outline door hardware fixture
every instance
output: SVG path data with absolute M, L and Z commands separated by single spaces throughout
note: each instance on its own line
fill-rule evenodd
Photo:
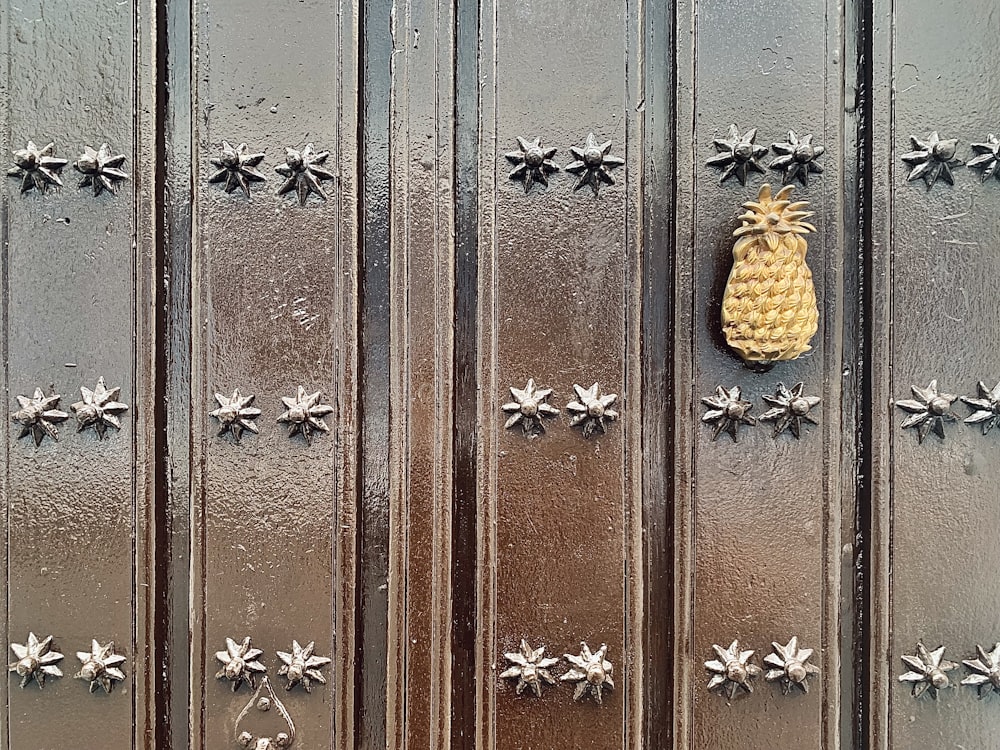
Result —
M 265 176 L 256 169 L 264 157 L 264 153 L 252 153 L 246 143 L 241 143 L 235 148 L 227 141 L 223 140 L 220 155 L 210 159 L 210 163 L 218 170 L 207 179 L 211 183 L 217 183 L 224 182 L 224 192 L 232 194 L 238 187 L 247 198 L 251 198 L 250 183 L 255 182 L 262 182 L 266 180 Z
M 768 147 L 756 144 L 757 128 L 752 128 L 741 136 L 737 124 L 732 124 L 729 129 L 727 137 L 714 139 L 713 143 L 718 153 L 706 161 L 706 165 L 723 168 L 719 183 L 724 183 L 731 177 L 735 176 L 742 185 L 746 185 L 748 174 L 751 169 L 764 175 L 765 171 L 758 161 L 768 152 Z
M 56 664 L 64 658 L 63 654 L 50 649 L 54 637 L 50 635 L 39 641 L 33 632 L 29 632 L 26 644 L 11 643 L 10 647 L 18 660 L 8 665 L 9 672 L 13 672 L 21 677 L 20 687 L 24 688 L 30 681 L 34 680 L 40 688 L 44 688 L 46 677 L 62 677 L 63 673 Z
M 912 167 L 907 177 L 907 182 L 922 178 L 928 190 L 935 184 L 939 177 L 950 185 L 955 185 L 952 167 L 962 165 L 962 160 L 956 157 L 958 139 L 940 139 L 938 132 L 934 131 L 924 140 L 910 136 L 912 150 L 899 157 Z
M 796 439 L 800 438 L 802 421 L 815 425 L 819 424 L 810 414 L 811 410 L 820 403 L 821 399 L 816 396 L 803 395 L 804 384 L 800 382 L 789 389 L 782 383 L 778 383 L 774 396 L 762 395 L 763 400 L 772 407 L 760 416 L 760 421 L 774 421 L 773 435 L 776 439 L 784 430 L 788 429 Z
M 280 397 L 286 409 L 276 420 L 280 423 L 285 423 L 289 425 L 289 438 L 300 432 L 307 444 L 311 444 L 313 431 L 329 432 L 329 428 L 324 421 L 324 416 L 333 413 L 333 407 L 322 402 L 322 393 L 318 391 L 308 395 L 304 387 L 298 386 L 296 397 Z
M 896 401 L 896 406 L 911 414 L 901 424 L 902 429 L 917 428 L 918 442 L 922 443 L 931 431 L 943 440 L 946 436 L 944 426 L 945 422 L 955 422 L 960 418 L 951 409 L 952 404 L 958 399 L 957 395 L 939 392 L 936 378 L 925 389 L 911 384 L 911 391 L 917 400 L 905 399 Z
M 810 173 L 823 173 L 823 167 L 815 160 L 825 152 L 824 146 L 812 144 L 812 135 L 806 135 L 799 138 L 794 131 L 788 130 L 786 142 L 772 143 L 771 148 L 780 155 L 769 164 L 768 168 L 783 171 L 783 184 L 793 183 L 797 177 L 803 186 L 808 186 L 808 177 Z
M 740 425 L 756 426 L 756 419 L 749 414 L 753 407 L 752 403 L 742 399 L 742 391 L 740 386 L 734 386 L 728 390 L 721 385 L 716 388 L 715 396 L 701 398 L 702 403 L 710 408 L 702 417 L 702 423 L 714 423 L 712 441 L 716 440 L 722 432 L 728 433 L 734 442 L 738 442 L 738 434 Z
M 980 700 L 994 691 L 1000 692 L 1000 643 L 996 643 L 991 651 L 987 651 L 980 645 L 976 646 L 978 658 L 971 660 L 963 660 L 963 664 L 975 673 L 963 679 L 960 684 L 977 688 Z
M 564 659 L 572 665 L 571 669 L 560 677 L 561 681 L 576 682 L 573 698 L 576 702 L 589 693 L 599 705 L 603 703 L 603 692 L 605 688 L 614 689 L 613 674 L 613 664 L 606 659 L 607 646 L 603 643 L 596 653 L 591 651 L 586 642 L 581 642 L 581 650 L 579 655 L 564 654 Z
M 99 439 L 103 440 L 109 426 L 121 430 L 121 423 L 117 415 L 127 410 L 129 406 L 117 400 L 122 388 L 118 387 L 107 389 L 104 377 L 99 377 L 94 390 L 84 387 L 80 388 L 82 400 L 71 405 L 71 410 L 75 413 L 78 423 L 78 433 L 92 425 Z
M 705 662 L 705 668 L 711 675 L 707 688 L 711 691 L 716 690 L 727 695 L 731 701 L 735 696 L 738 689 L 750 694 L 754 689 L 753 680 L 760 676 L 762 669 L 751 661 L 755 650 L 741 650 L 738 640 L 734 640 L 727 649 L 713 643 L 712 648 L 718 658 Z
M 260 431 L 255 421 L 261 414 L 261 410 L 252 406 L 255 398 L 253 394 L 246 396 L 242 395 L 237 387 L 229 398 L 220 393 L 215 393 L 215 398 L 219 408 L 209 412 L 209 416 L 216 418 L 220 423 L 219 437 L 230 432 L 235 443 L 240 443 L 243 431 L 247 430 L 257 435 Z
M 298 198 L 300 206 L 304 206 L 310 193 L 314 193 L 324 201 L 328 199 L 320 183 L 325 180 L 336 180 L 336 175 L 322 166 L 329 155 L 329 151 L 315 152 L 312 143 L 309 143 L 300 151 L 286 147 L 285 165 L 275 167 L 275 171 L 287 179 L 277 190 L 277 195 L 282 195 L 294 191 Z
M 983 381 L 978 381 L 978 398 L 961 397 L 961 400 L 973 410 L 972 414 L 963 420 L 965 424 L 977 424 L 981 425 L 982 432 L 985 436 L 992 428 L 1000 424 L 1000 382 L 990 390 Z
M 45 396 L 41 388 L 36 388 L 31 398 L 17 394 L 16 399 L 20 408 L 11 415 L 13 421 L 22 426 L 18 439 L 31 435 L 36 447 L 40 446 L 44 436 L 48 435 L 53 441 L 58 441 L 58 431 L 54 425 L 68 419 L 70 414 L 54 408 L 59 403 L 61 396 L 57 394 Z
M 626 163 L 624 159 L 609 154 L 613 143 L 609 140 L 599 145 L 593 132 L 588 135 L 584 147 L 571 146 L 570 151 L 576 159 L 565 167 L 565 171 L 578 175 L 579 179 L 574 187 L 574 191 L 578 190 L 585 185 L 589 185 L 596 197 L 602 182 L 609 185 L 615 184 L 615 180 L 610 171 Z
M 331 658 L 314 655 L 315 641 L 310 641 L 304 648 L 293 638 L 291 652 L 276 651 L 277 656 L 283 663 L 277 673 L 287 677 L 286 690 L 290 690 L 300 683 L 307 692 L 312 692 L 311 682 L 315 681 L 326 685 L 326 678 L 320 673 L 319 669 L 331 663 Z
M 274 692 L 266 675 L 248 703 L 244 707 L 236 719 L 236 743 L 242 747 L 252 750 L 282 750 L 289 747 L 295 742 L 296 730 L 289 712 Z M 280 731 L 272 732 L 270 727 L 264 728 L 268 724 L 275 725 Z M 274 716 L 280 717 L 277 721 L 270 718 Z
M 808 662 L 813 653 L 813 649 L 799 649 L 797 637 L 793 636 L 785 646 L 777 642 L 772 642 L 773 653 L 763 657 L 764 664 L 770 668 L 765 674 L 765 679 L 770 682 L 778 681 L 785 695 L 794 687 L 798 687 L 803 692 L 808 692 L 808 676 L 819 674 L 820 668 Z
M 989 133 L 986 142 L 970 144 L 973 150 L 977 155 L 967 162 L 967 167 L 971 169 L 980 170 L 981 182 L 985 183 L 989 178 L 995 176 L 1000 180 L 1000 141 L 994 133 Z
M 231 682 L 231 688 L 233 692 L 237 691 L 245 680 L 253 690 L 256 686 L 256 675 L 266 673 L 266 669 L 258 659 L 263 653 L 262 649 L 251 648 L 251 639 L 248 635 L 238 644 L 231 638 L 226 637 L 226 650 L 216 652 L 216 659 L 223 665 L 215 675 L 217 679 L 225 679 Z
M 532 649 L 525 640 L 521 638 L 519 652 L 504 653 L 505 658 L 511 665 L 499 675 L 501 679 L 517 679 L 517 684 L 515 689 L 516 695 L 521 695 L 526 687 L 530 687 L 532 691 L 537 697 L 541 697 L 543 684 L 556 685 L 557 681 L 548 669 L 557 664 L 558 658 L 544 657 L 545 648 Z
M 818 330 L 818 309 L 811 271 L 806 262 L 808 247 L 803 235 L 816 231 L 814 226 L 804 220 L 812 216 L 806 201 L 790 202 L 793 186 L 787 184 L 772 197 L 770 184 L 760 186 L 757 199 L 743 204 L 747 211 L 739 217 L 743 224 L 732 233 L 738 239 L 732 248 L 733 264 L 724 293 L 721 317 L 726 342 L 748 363 L 770 363 L 795 359 L 811 349 L 809 342 Z
M 935 651 L 929 651 L 922 642 L 917 642 L 915 655 L 904 655 L 900 658 L 910 670 L 899 676 L 899 682 L 912 683 L 912 695 L 917 698 L 927 690 L 933 699 L 937 699 L 939 691 L 950 687 L 950 681 L 946 673 L 953 670 L 957 667 L 956 663 L 942 659 L 946 647 L 940 646 Z
M 7 174 L 11 177 L 19 177 L 21 181 L 20 190 L 22 194 L 34 189 L 41 193 L 46 193 L 51 186 L 62 187 L 63 185 L 60 175 L 68 160 L 55 157 L 55 144 L 51 142 L 40 149 L 33 141 L 29 140 L 25 148 L 13 151 L 14 161 L 14 166 L 8 169 Z
M 541 137 L 536 137 L 532 142 L 518 136 L 517 141 L 520 150 L 506 153 L 504 157 L 517 166 L 509 173 L 509 179 L 520 180 L 523 184 L 525 194 L 529 193 L 531 189 L 536 182 L 548 188 L 548 174 L 556 172 L 561 168 L 550 159 L 557 153 L 556 147 L 541 147 Z
M 108 144 L 104 142 L 96 151 L 89 146 L 85 146 L 84 153 L 79 156 L 73 167 L 84 176 L 78 187 L 92 187 L 93 194 L 96 198 L 105 190 L 113 195 L 117 193 L 118 186 L 123 181 L 128 179 L 128 174 L 121 169 L 126 159 L 126 154 L 112 154 Z
M 89 681 L 89 689 L 92 694 L 98 687 L 102 687 L 107 694 L 111 693 L 115 681 L 124 681 L 126 677 L 120 666 L 126 661 L 126 657 L 115 653 L 115 648 L 113 640 L 102 646 L 95 638 L 92 643 L 90 652 L 82 651 L 75 654 L 82 664 L 80 671 L 75 674 L 74 678 Z
M 590 388 L 586 389 L 577 384 L 572 385 L 578 399 L 570 402 L 566 406 L 567 411 L 572 413 L 570 427 L 580 426 L 584 437 L 588 438 L 596 431 L 606 433 L 606 421 L 616 421 L 619 412 L 611 408 L 617 400 L 617 394 L 603 394 L 599 384 L 595 382 Z
M 508 429 L 521 424 L 524 437 L 533 438 L 544 433 L 545 428 L 541 419 L 554 417 L 561 413 L 559 409 L 547 403 L 547 400 L 552 393 L 552 389 L 546 388 L 536 388 L 535 381 L 529 378 L 525 387 L 521 389 L 510 386 L 510 392 L 514 401 L 501 405 L 501 410 L 510 415 L 504 426 Z

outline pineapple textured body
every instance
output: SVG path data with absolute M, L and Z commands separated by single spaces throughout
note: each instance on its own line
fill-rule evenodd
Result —
M 803 220 L 812 214 L 804 210 L 806 203 L 791 203 L 786 199 L 793 188 L 786 186 L 772 200 L 769 185 L 763 185 L 757 200 L 743 205 L 749 210 L 742 216 L 743 224 L 735 233 L 738 239 L 733 249 L 734 263 L 727 283 L 722 306 L 722 326 L 727 343 L 747 362 L 767 362 L 791 360 L 810 350 L 810 341 L 818 329 L 818 310 L 811 272 L 806 262 L 807 243 L 803 235 L 815 229 Z

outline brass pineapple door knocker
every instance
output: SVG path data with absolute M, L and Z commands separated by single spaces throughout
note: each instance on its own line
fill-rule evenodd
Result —
M 741 216 L 742 224 L 734 233 L 737 240 L 733 248 L 734 261 L 725 290 L 722 308 L 722 327 L 727 343 L 749 364 L 770 363 L 795 359 L 812 348 L 808 343 L 818 330 L 818 310 L 811 272 L 806 263 L 807 243 L 803 235 L 815 231 L 815 226 L 803 220 L 813 215 L 805 201 L 792 203 L 789 198 L 794 186 L 786 185 L 772 198 L 770 185 L 763 184 L 756 200 L 742 204 L 748 211 Z

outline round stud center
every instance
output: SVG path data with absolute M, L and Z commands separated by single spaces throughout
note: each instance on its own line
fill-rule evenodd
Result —
M 522 669 L 522 680 L 526 682 L 534 682 L 538 680 L 536 664 L 526 664 Z
M 243 673 L 244 665 L 243 659 L 237 658 L 233 659 L 226 665 L 225 672 L 228 679 L 233 680 Z
M 533 417 L 537 415 L 538 411 L 538 402 L 534 399 L 529 398 L 522 402 L 520 408 L 522 415 L 529 417 Z
M 593 167 L 601 165 L 603 162 L 603 152 L 598 148 L 587 148 L 584 152 L 584 161 L 588 166 Z
M 932 672 L 930 681 L 933 686 L 938 689 L 943 689 L 949 687 L 949 678 L 939 669 L 934 669 Z
M 947 161 L 955 157 L 956 151 L 956 145 L 949 142 L 940 142 L 934 145 L 932 152 L 936 159 L 942 161 Z
M 742 685 L 746 680 L 748 675 L 744 666 L 736 660 L 726 663 L 726 676 L 728 680 Z
M 800 397 L 792 400 L 789 406 L 792 414 L 796 416 L 805 416 L 810 410 L 809 402 L 805 399 Z
M 790 680 L 796 683 L 801 683 L 805 681 L 808 673 L 804 665 L 799 662 L 792 662 L 788 664 L 786 672 Z
M 948 409 L 950 405 L 948 400 L 939 396 L 931 400 L 928 406 L 928 410 L 933 414 L 937 416 L 943 415 Z
M 289 409 L 288 412 L 288 419 L 293 422 L 297 423 L 301 423 L 305 421 L 307 417 L 306 409 L 297 406 Z
M 298 171 L 303 168 L 304 162 L 300 153 L 296 152 L 291 152 L 286 157 L 286 162 L 287 166 L 294 170 Z
M 270 698 L 265 697 L 261 697 L 258 701 L 256 705 L 257 709 L 263 712 L 269 711 L 271 706 Z
M 815 157 L 815 151 L 814 147 L 807 145 L 800 145 L 794 149 L 793 156 L 794 160 L 803 164 L 812 161 Z
M 90 659 L 81 669 L 81 675 L 83 679 L 90 681 L 97 679 L 104 670 L 104 666 Z
M 744 408 L 739 403 L 731 402 L 725 406 L 725 414 L 727 417 L 732 419 L 737 418 L 741 418 L 744 414 Z
M 605 412 L 605 408 L 601 401 L 595 399 L 587 402 L 587 410 L 588 416 L 596 418 L 604 416 Z
M 753 148 L 751 144 L 745 143 L 738 143 L 733 150 L 733 156 L 739 161 L 746 161 L 750 159 L 753 153 Z
M 33 673 L 38 670 L 39 665 L 36 659 L 29 656 L 17 662 L 16 670 L 17 674 L 22 677 Z
M 526 164 L 531 167 L 537 167 L 541 165 L 544 159 L 543 151 L 538 147 L 531 147 L 525 154 L 524 159 Z

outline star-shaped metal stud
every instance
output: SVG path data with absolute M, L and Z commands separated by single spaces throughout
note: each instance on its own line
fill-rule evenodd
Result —
M 117 387 L 107 390 L 104 378 L 100 377 L 93 391 L 85 387 L 80 388 L 83 400 L 70 405 L 76 416 L 78 423 L 78 432 L 90 426 L 94 427 L 99 439 L 103 440 L 108 426 L 113 427 L 117 430 L 121 430 L 121 423 L 117 415 L 129 409 L 126 404 L 117 401 L 121 388 Z
M 808 692 L 808 676 L 820 674 L 820 669 L 816 666 L 807 662 L 813 654 L 813 649 L 799 649 L 797 639 L 794 635 L 786 646 L 776 642 L 771 642 L 775 652 L 764 657 L 764 663 L 771 668 L 766 672 L 765 679 L 770 682 L 779 681 L 784 694 L 788 693 L 794 685 L 804 692 Z
M 16 396 L 20 408 L 11 415 L 13 421 L 21 425 L 21 430 L 18 439 L 30 435 L 34 441 L 36 447 L 40 445 L 44 436 L 48 435 L 53 440 L 58 441 L 58 432 L 54 425 L 69 418 L 69 414 L 55 408 L 62 397 L 57 394 L 46 396 L 40 388 L 36 388 L 32 398 L 20 395 Z
M 127 660 L 125 656 L 116 654 L 113 641 L 101 646 L 95 638 L 92 642 L 91 652 L 77 652 L 76 655 L 82 664 L 80 671 L 73 676 L 77 679 L 87 680 L 90 684 L 89 689 L 92 694 L 98 687 L 103 687 L 106 693 L 110 694 L 114 686 L 114 681 L 124 681 L 126 676 L 119 666 Z
M 103 143 L 97 151 L 89 146 L 85 146 L 85 151 L 78 158 L 73 167 L 84 176 L 79 184 L 80 188 L 91 186 L 94 196 L 99 196 L 105 190 L 113 194 L 117 192 L 118 184 L 128 178 L 128 174 L 121 169 L 126 159 L 126 154 L 113 155 L 107 143 Z
M 754 650 L 741 650 L 738 640 L 734 640 L 726 650 L 714 643 L 712 648 L 716 655 L 716 659 L 705 662 L 705 668 L 711 675 L 707 688 L 711 691 L 718 689 L 732 700 L 739 688 L 748 694 L 754 691 L 753 680 L 761 674 L 761 668 L 750 661 L 755 652 Z
M 251 647 L 251 637 L 244 638 L 238 645 L 233 639 L 226 637 L 227 651 L 216 651 L 216 659 L 224 665 L 216 674 L 217 679 L 225 678 L 231 682 L 231 688 L 233 692 L 237 691 L 245 680 L 252 688 L 256 687 L 255 678 L 258 673 L 262 674 L 266 672 L 266 668 L 257 660 L 263 654 L 262 650 Z
M 566 171 L 579 175 L 578 181 L 574 187 L 575 191 L 588 184 L 596 197 L 601 182 L 611 185 L 615 184 L 615 180 L 609 171 L 624 164 L 626 160 L 609 154 L 612 144 L 611 140 L 599 145 L 594 134 L 590 133 L 586 140 L 585 146 L 581 148 L 573 146 L 570 150 L 576 160 L 565 167 Z
M 713 143 L 718 153 L 706 161 L 706 165 L 723 168 L 720 178 L 720 183 L 724 183 L 729 177 L 735 176 L 741 184 L 745 185 L 750 169 L 760 173 L 765 173 L 758 160 L 767 153 L 768 147 L 756 144 L 757 129 L 753 128 L 741 136 L 737 124 L 732 124 L 729 129 L 727 138 L 715 139 Z
M 276 166 L 274 170 L 286 178 L 285 182 L 278 188 L 277 195 L 283 195 L 294 190 L 298 198 L 300 205 L 305 205 L 309 193 L 316 193 L 324 202 L 327 197 L 321 186 L 321 180 L 333 180 L 337 176 L 322 166 L 325 162 L 329 155 L 329 151 L 315 152 L 312 143 L 308 143 L 302 151 L 286 148 L 286 165 Z
M 974 660 L 963 660 L 963 664 L 975 673 L 962 680 L 961 684 L 977 688 L 980 700 L 994 691 L 1000 693 L 1000 643 L 996 643 L 992 651 L 987 652 L 982 646 L 977 645 L 976 647 L 979 658 Z
M 928 690 L 932 697 L 937 699 L 938 691 L 950 687 L 950 681 L 945 673 L 956 668 L 958 664 L 942 659 L 946 647 L 942 646 L 933 651 L 929 651 L 922 642 L 918 642 L 916 648 L 916 655 L 902 655 L 902 660 L 909 670 L 898 678 L 900 682 L 912 683 L 912 696 L 918 697 Z
M 261 415 L 261 410 L 251 406 L 255 398 L 255 395 L 243 396 L 237 387 L 230 398 L 218 393 L 214 396 L 220 407 L 210 412 L 209 416 L 216 418 L 220 424 L 219 437 L 229 432 L 233 435 L 235 443 L 239 443 L 244 429 L 256 434 L 260 432 L 254 421 Z
M 534 380 L 529 378 L 524 389 L 519 389 L 511 386 L 510 391 L 514 401 L 502 405 L 501 409 L 510 416 L 503 427 L 510 429 L 520 423 L 525 437 L 532 438 L 544 433 L 545 429 L 541 418 L 552 418 L 559 414 L 559 409 L 546 403 L 546 399 L 552 394 L 552 389 L 537 389 Z
M 966 163 L 968 168 L 981 170 L 981 181 L 985 182 L 991 177 L 995 176 L 1000 180 L 1000 141 L 995 134 L 989 133 L 985 143 L 972 143 L 971 146 L 977 155 Z
M 44 688 L 45 677 L 63 677 L 62 672 L 55 664 L 64 658 L 62 654 L 51 650 L 51 644 L 53 639 L 51 635 L 41 641 L 30 631 L 26 645 L 11 643 L 10 647 L 17 658 L 16 662 L 10 663 L 8 669 L 21 677 L 20 687 L 24 688 L 33 678 L 40 688 Z
M 315 681 L 321 684 L 326 684 L 326 678 L 318 671 L 322 667 L 331 663 L 331 658 L 314 656 L 315 644 L 312 640 L 303 648 L 297 641 L 292 640 L 292 653 L 277 651 L 276 653 L 283 663 L 277 674 L 287 676 L 286 690 L 290 690 L 301 682 L 306 692 L 311 692 L 311 682 Z
M 25 149 L 16 150 L 12 152 L 14 157 L 14 166 L 8 169 L 7 175 L 11 177 L 19 177 L 21 181 L 20 189 L 21 193 L 25 193 L 35 188 L 42 193 L 46 193 L 52 184 L 60 188 L 63 184 L 60 178 L 60 172 L 69 161 L 54 156 L 55 150 L 54 143 L 50 142 L 42 148 L 38 148 L 35 143 L 29 140 Z
M 323 417 L 334 412 L 333 406 L 321 403 L 322 397 L 319 391 L 308 395 L 303 387 L 299 385 L 296 397 L 280 397 L 287 410 L 278 417 L 278 422 L 289 424 L 289 437 L 301 432 L 307 443 L 311 444 L 312 435 L 313 431 L 329 432 Z
M 945 437 L 944 422 L 955 422 L 959 417 L 951 409 L 951 405 L 958 399 L 957 395 L 939 392 L 936 380 L 932 380 L 926 389 L 914 385 L 910 388 L 917 400 L 904 399 L 896 402 L 896 406 L 912 414 L 901 423 L 903 429 L 916 427 L 918 431 L 918 442 L 921 444 L 931 430 L 943 440 Z
M 821 399 L 815 396 L 803 396 L 804 384 L 801 382 L 789 389 L 782 383 L 778 383 L 775 396 L 763 395 L 763 400 L 773 407 L 759 417 L 761 421 L 774 421 L 774 437 L 777 438 L 787 427 L 798 440 L 801 433 L 801 423 L 805 421 L 815 425 L 819 423 L 810 414 L 811 409 L 820 403 Z
M 265 182 L 265 176 L 255 169 L 264 158 L 265 153 L 251 153 L 246 143 L 241 143 L 234 149 L 229 142 L 223 140 L 220 156 L 210 159 L 210 163 L 218 170 L 207 179 L 211 183 L 225 182 L 224 189 L 226 193 L 233 193 L 238 187 L 248 199 L 251 195 L 250 182 Z
M 541 147 L 540 142 L 540 137 L 536 137 L 532 142 L 518 136 L 519 150 L 506 153 L 505 158 L 517 165 L 510 173 L 508 178 L 522 181 L 525 193 L 529 192 L 535 182 L 548 186 L 547 175 L 560 169 L 551 159 L 558 150 L 553 147 Z
M 549 668 L 557 663 L 558 659 L 544 657 L 544 647 L 533 650 L 522 638 L 519 652 L 504 653 L 505 659 L 512 664 L 505 671 L 500 674 L 500 679 L 517 679 L 518 683 L 515 689 L 516 695 L 520 696 L 526 687 L 530 687 L 536 696 L 541 697 L 543 684 L 556 685 L 557 681 L 550 673 Z
M 929 190 L 940 177 L 950 185 L 954 185 L 954 179 L 951 167 L 961 165 L 962 161 L 956 157 L 958 139 L 940 139 L 937 131 L 933 131 L 926 140 L 921 140 L 915 137 L 910 138 L 913 150 L 902 155 L 901 159 L 913 167 L 907 177 L 907 182 L 923 178 Z
M 614 405 L 617 399 L 617 394 L 602 394 L 599 384 L 595 382 L 590 388 L 586 389 L 576 383 L 573 387 L 578 399 L 568 403 L 566 407 L 572 414 L 570 422 L 571 427 L 582 426 L 582 433 L 585 438 L 589 438 L 595 431 L 606 432 L 605 420 L 612 421 L 617 420 L 618 412 L 610 407 Z
M 564 658 L 574 667 L 560 677 L 560 681 L 577 682 L 573 697 L 576 701 L 590 693 L 598 704 L 602 704 L 603 692 L 605 688 L 614 689 L 613 676 L 613 665 L 605 658 L 607 653 L 607 647 L 604 643 L 596 653 L 592 653 L 586 642 L 581 642 L 581 650 L 579 655 L 564 654 Z
M 962 397 L 962 401 L 974 410 L 972 414 L 963 420 L 966 424 L 980 424 L 984 435 L 1000 423 L 1000 382 L 991 390 L 981 380 L 978 384 L 979 398 L 970 398 Z
M 772 149 L 782 155 L 771 161 L 769 168 L 783 171 L 783 184 L 792 183 L 797 177 L 804 187 L 808 185 L 808 177 L 810 173 L 823 173 L 823 167 L 814 161 L 825 152 L 824 146 L 813 146 L 812 141 L 813 135 L 805 135 L 800 139 L 794 131 L 789 130 L 786 143 L 772 143 Z
M 749 414 L 753 407 L 751 402 L 743 400 L 741 386 L 735 386 L 727 390 L 722 386 L 718 386 L 714 396 L 701 398 L 702 403 L 710 408 L 702 417 L 702 421 L 706 423 L 715 423 L 712 440 L 716 440 L 722 432 L 727 432 L 734 442 L 738 442 L 738 432 L 741 424 L 752 426 L 756 425 L 756 419 Z

